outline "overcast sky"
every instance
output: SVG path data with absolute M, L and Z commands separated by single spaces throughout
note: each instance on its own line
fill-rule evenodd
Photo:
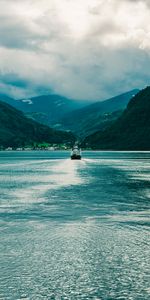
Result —
M 149 84 L 150 72 L 150 0 L 0 0 L 0 93 L 4 92 L 17 98 L 28 97 L 34 95 L 54 92 L 75 99 L 104 99 L 109 97 L 129 90 L 133 88 L 142 88 Z

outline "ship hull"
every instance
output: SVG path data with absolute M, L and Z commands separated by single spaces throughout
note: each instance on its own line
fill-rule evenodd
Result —
M 71 155 L 71 160 L 81 160 L 81 155 Z

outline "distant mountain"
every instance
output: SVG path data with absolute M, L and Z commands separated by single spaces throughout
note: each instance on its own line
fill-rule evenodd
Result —
M 60 144 L 61 143 L 74 142 L 75 138 L 71 133 L 67 132 L 63 132 L 52 129 L 47 126 L 40 124 L 29 118 L 25 117 L 23 113 L 6 103 L 0 101 L 0 146 L 9 147 L 9 146 L 16 147 L 28 145 L 35 143 L 43 143 L 43 142 Z
M 59 128 L 68 129 L 77 134 L 81 137 L 84 137 L 88 135 L 97 131 L 98 130 L 106 128 L 108 126 L 121 115 L 122 112 L 126 107 L 129 101 L 139 90 L 136 89 L 120 95 L 104 101 L 100 101 L 87 106 L 80 109 L 78 109 L 66 114 L 59 123 Z M 57 126 L 58 128 L 58 123 Z
M 52 125 L 57 122 L 67 113 L 71 112 L 72 110 L 80 108 L 90 103 L 88 102 L 90 101 L 79 101 L 66 98 L 59 95 L 52 94 L 50 95 L 44 95 L 27 99 L 19 100 L 14 100 L 10 98 L 6 97 L 6 99 L 4 99 L 0 97 L 0 100 L 2 100 L 12 105 L 18 109 L 22 111 L 29 117 L 41 123 L 48 125 Z
M 84 141 L 83 146 L 90 147 L 94 149 L 119 150 L 150 150 L 150 87 L 148 87 L 143 90 L 139 92 L 136 96 L 132 98 L 122 116 L 117 119 L 112 126 L 108 127 L 105 131 L 99 131 L 87 137 Z

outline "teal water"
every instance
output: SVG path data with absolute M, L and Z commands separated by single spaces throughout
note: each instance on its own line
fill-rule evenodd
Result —
M 150 221 L 149 217 L 150 207 L 150 152 L 84 152 L 82 161 L 71 161 L 68 152 L 0 152 L 0 269 L 0 300 L 60 300 L 92 299 L 97 300 L 150 300 L 149 268 L 150 264 L 150 238 L 149 229 Z

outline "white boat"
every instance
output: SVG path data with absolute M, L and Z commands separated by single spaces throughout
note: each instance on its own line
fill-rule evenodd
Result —
M 81 160 L 81 149 L 79 148 L 77 144 L 75 144 L 72 149 L 71 154 L 71 159 L 74 160 Z

